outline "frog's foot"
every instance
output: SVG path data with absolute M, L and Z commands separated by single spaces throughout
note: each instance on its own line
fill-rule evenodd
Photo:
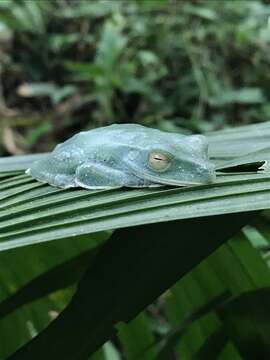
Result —
M 30 175 L 31 176 L 38 181 L 43 183 L 47 183 L 53 186 L 62 188 L 66 189 L 67 188 L 75 187 L 77 186 L 74 180 L 74 175 L 71 174 L 61 173 L 55 171 L 51 168 L 49 163 L 47 159 L 46 159 L 35 162 L 29 169 L 26 170 L 26 174 Z
M 89 189 L 108 189 L 124 187 L 144 187 L 143 181 L 137 177 L 131 174 L 128 174 L 121 170 L 114 169 L 106 165 L 100 164 L 93 162 L 87 162 L 77 168 L 75 176 L 75 183 L 79 186 Z

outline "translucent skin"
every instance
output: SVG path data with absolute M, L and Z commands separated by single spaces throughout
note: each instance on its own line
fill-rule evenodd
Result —
M 125 187 L 147 187 L 167 185 L 182 186 L 211 183 L 215 181 L 214 165 L 208 160 L 208 146 L 206 138 L 200 135 L 194 135 L 188 136 L 165 132 L 135 124 L 115 124 L 110 126 L 98 128 L 93 130 L 78 133 L 63 143 L 58 145 L 47 157 L 34 163 L 26 172 L 38 181 L 48 183 L 53 186 L 64 188 L 79 187 L 90 189 L 97 189 Z M 165 171 L 158 171 L 149 165 L 149 154 L 154 151 L 168 154 L 171 162 Z

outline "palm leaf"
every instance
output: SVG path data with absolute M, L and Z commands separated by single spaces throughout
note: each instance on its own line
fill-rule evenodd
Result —
M 22 287 L 15 293 L 0 303 L 0 319 L 6 316 L 19 307 L 23 305 L 38 299 L 58 290 L 65 288 L 79 281 L 82 275 L 90 265 L 97 253 L 97 247 L 94 247 L 73 258 L 66 261 L 52 268 L 38 276 Z
M 159 347 L 160 345 L 160 350 L 157 357 L 157 360 L 167 359 L 170 352 L 177 344 L 181 339 L 186 332 L 188 327 L 195 321 L 206 315 L 211 311 L 215 310 L 221 304 L 230 297 L 230 292 L 227 291 L 216 297 L 207 303 L 203 305 L 190 314 L 186 315 L 186 316 L 179 325 L 175 326 L 160 342 Z
M 114 327 L 117 322 L 128 322 L 133 318 L 148 304 L 152 301 L 214 250 L 254 216 L 253 212 L 236 215 L 232 214 L 201 219 L 191 219 L 171 222 L 169 226 L 166 222 L 118 230 L 114 233 L 98 254 L 94 263 L 86 273 L 80 283 L 77 291 L 71 302 L 58 318 L 49 325 L 42 333 L 16 352 L 10 359 L 53 359 L 64 358 L 68 360 L 75 359 L 85 359 L 96 351 L 115 332 Z M 50 348 L 46 344 L 51 344 Z
M 220 305 L 222 296 L 227 292 L 235 298 L 250 291 L 255 291 L 265 287 L 269 289 L 270 283 L 270 271 L 258 250 L 251 245 L 244 234 L 240 233 L 232 238 L 182 279 L 170 290 L 166 305 L 166 310 L 168 319 L 172 325 L 172 330 L 161 340 L 161 346 L 160 358 L 168 359 L 168 353 L 176 349 L 179 354 L 184 358 L 193 358 L 197 350 L 201 349 L 198 356 L 198 360 L 206 349 L 211 349 L 213 342 L 211 335 L 216 333 L 213 337 L 217 342 L 217 351 L 221 351 L 228 341 L 231 340 L 231 351 L 234 351 L 234 347 L 238 348 L 238 342 L 236 338 L 232 338 L 230 332 L 226 333 L 225 329 L 221 329 L 224 322 L 224 317 L 221 319 L 218 313 L 214 312 L 216 305 Z M 258 336 L 258 344 L 264 346 L 262 337 Z M 262 304 L 258 295 L 257 302 L 257 307 L 261 308 Z M 266 308 L 265 313 L 265 318 L 269 323 L 269 316 Z M 259 334 L 261 326 L 259 322 L 257 327 L 254 327 Z M 234 353 L 227 354 L 228 358 L 234 358 Z M 242 326 L 242 336 L 245 336 L 245 327 Z M 249 320 L 248 311 L 245 311 L 246 320 Z M 247 308 L 244 302 L 243 307 Z M 199 319 L 203 314 L 204 318 Z M 211 310 L 207 315 L 207 310 Z
M 216 330 L 202 346 L 199 350 L 194 359 L 208 359 L 214 355 L 218 356 L 221 352 L 226 342 L 230 340 L 236 344 L 238 352 L 243 359 L 268 359 L 270 355 L 270 329 L 269 320 L 270 288 L 263 288 L 256 290 L 246 292 L 223 303 L 217 308 L 217 312 L 224 323 L 220 328 Z
M 50 311 L 60 312 L 72 296 L 74 289 L 70 287 L 64 291 L 54 293 L 50 296 L 40 298 L 41 296 L 56 290 L 62 287 L 68 286 L 70 281 L 76 277 L 83 268 L 89 267 L 90 259 L 86 264 L 85 253 L 91 254 L 101 242 L 104 242 L 108 236 L 106 233 L 101 236 L 91 236 L 77 237 L 75 242 L 71 239 L 65 239 L 64 243 L 60 242 L 50 242 L 39 245 L 31 246 L 0 253 L 0 298 L 3 302 L 1 308 L 2 315 L 6 315 L 11 311 L 19 306 L 24 305 L 18 312 L 14 312 L 0 321 L 0 358 L 4 359 L 24 343 L 30 340 L 32 336 L 45 328 L 51 320 L 50 315 Z M 75 257 L 82 260 L 73 271 L 68 271 L 68 264 L 71 264 Z M 67 265 L 62 271 L 62 277 L 58 270 L 63 263 Z M 26 303 L 36 300 L 29 305 Z M 39 281 L 40 277 L 43 281 Z
M 235 158 L 241 156 L 247 155 L 252 153 L 263 149 L 269 147 L 270 129 L 270 122 L 266 122 L 264 123 L 251 125 L 228 129 L 211 133 L 207 135 L 210 143 L 210 157 L 217 159 L 222 159 L 226 160 Z
M 270 204 L 270 174 L 237 175 L 221 176 L 215 185 L 159 190 L 123 190 L 90 192 L 86 190 L 78 190 L 62 191 L 24 179 L 15 179 L 11 188 L 0 191 L 2 209 L 0 216 L 0 251 L 12 248 L 31 244 L 101 231 L 146 224 L 190 218 L 200 217 L 267 209 Z

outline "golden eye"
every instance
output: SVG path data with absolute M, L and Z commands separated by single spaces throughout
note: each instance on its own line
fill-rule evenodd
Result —
M 156 151 L 152 152 L 149 155 L 148 161 L 151 168 L 157 171 L 163 171 L 167 170 L 170 165 L 172 157 L 168 154 L 169 155 Z

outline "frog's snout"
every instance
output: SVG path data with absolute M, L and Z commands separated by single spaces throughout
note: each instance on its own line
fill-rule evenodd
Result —
M 197 168 L 197 172 L 198 178 L 201 182 L 202 184 L 206 184 L 215 182 L 216 178 L 215 166 L 211 163 L 206 163 L 208 164 L 200 165 Z

